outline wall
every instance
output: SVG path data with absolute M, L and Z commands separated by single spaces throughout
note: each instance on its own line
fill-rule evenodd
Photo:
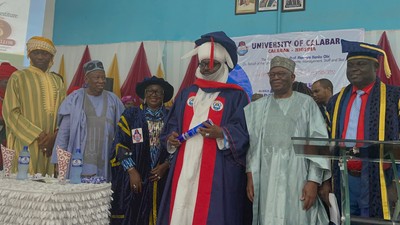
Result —
M 170 40 L 179 41 L 186 40 L 193 41 L 202 34 L 212 31 L 223 30 L 230 36 L 241 36 L 257 34 L 274 34 L 279 30 L 285 32 L 325 30 L 357 28 L 363 28 L 367 30 L 393 30 L 400 29 L 400 15 L 397 11 L 400 7 L 400 0 L 387 0 L 383 2 L 368 0 L 342 0 L 330 1 L 306 0 L 306 10 L 297 12 L 281 13 L 277 11 L 259 12 L 255 14 L 235 15 L 235 0 L 180 0 L 168 1 L 154 0 L 150 1 L 122 0 L 111 1 L 107 0 L 57 0 L 55 7 L 54 30 L 54 42 L 58 45 L 71 45 L 94 44 L 154 40 Z M 277 21 L 282 22 L 277 29 Z
M 55 8 L 55 0 L 46 0 L 45 11 L 45 18 L 43 26 L 43 36 L 47 37 L 52 39 L 53 37 L 54 16 Z M 38 0 L 33 0 L 36 1 Z
M 29 13 L 28 26 L 26 40 L 27 41 L 34 36 L 43 36 L 52 39 L 53 35 L 54 16 L 55 0 L 31 0 L 30 8 Z M 23 65 L 15 64 L 15 66 L 19 68 L 22 67 L 26 67 L 30 65 L 30 61 L 26 55 L 26 51 L 25 54 Z

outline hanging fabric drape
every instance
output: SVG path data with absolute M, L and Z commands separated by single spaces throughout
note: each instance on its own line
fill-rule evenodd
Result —
M 67 84 L 65 70 L 64 53 L 61 58 L 60 64 L 58 72 L 58 74 L 62 76 L 64 83 L 64 87 L 66 87 L 66 82 Z
M 381 80 L 383 82 L 386 84 L 394 85 L 396 86 L 400 86 L 400 71 L 393 54 L 391 48 L 390 43 L 387 37 L 386 31 L 384 32 L 383 32 L 379 41 L 378 44 L 386 53 L 390 69 L 391 69 L 391 74 L 390 78 L 387 78 L 385 74 L 383 62 L 383 57 L 380 57 L 379 62 L 379 68 L 377 72 L 378 76 Z
M 113 78 L 113 90 L 114 94 L 121 98 L 120 81 L 119 75 L 119 71 L 117 55 L 115 53 L 114 56 L 111 66 L 109 68 L 107 75 L 108 78 Z
M 125 96 L 129 95 L 133 97 L 135 106 L 139 106 L 140 104 L 139 96 L 136 95 L 136 91 L 135 91 L 137 83 L 142 81 L 145 77 L 151 77 L 151 73 L 147 62 L 146 52 L 145 51 L 143 42 L 142 42 L 136 55 L 126 79 L 121 88 L 121 96 Z
M 198 58 L 197 54 L 193 56 L 192 57 L 188 66 L 183 80 L 178 91 L 175 96 L 178 96 L 182 90 L 188 87 L 194 83 L 196 79 L 196 78 L 195 74 L 198 66 Z
M 85 63 L 91 60 L 91 58 L 88 46 L 86 46 L 84 53 L 73 78 L 67 91 L 69 93 L 71 92 L 78 87 L 82 87 L 84 83 L 84 75 L 85 77 L 83 66 Z

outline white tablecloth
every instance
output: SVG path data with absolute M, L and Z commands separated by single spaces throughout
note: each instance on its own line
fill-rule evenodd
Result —
M 0 224 L 11 225 L 17 224 L 20 225 L 55 225 L 90 224 L 96 225 L 105 224 L 109 224 L 109 210 L 112 192 L 110 183 L 96 184 L 60 184 L 56 181 L 51 183 L 42 183 L 30 180 L 20 181 L 13 178 L 4 178 L 0 177 Z M 48 179 L 46 181 L 53 181 Z

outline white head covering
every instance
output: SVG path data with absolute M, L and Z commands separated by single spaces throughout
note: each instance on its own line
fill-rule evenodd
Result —
M 49 39 L 44 37 L 39 36 L 35 36 L 31 38 L 30 38 L 26 44 L 28 56 L 29 58 L 30 53 L 35 50 L 43 50 L 48 52 L 53 56 L 49 63 L 47 70 L 48 71 L 54 63 L 54 56 L 56 53 L 56 49 L 53 42 Z M 30 60 L 31 61 L 30 63 L 32 66 L 32 61 Z
M 205 76 L 200 72 L 200 68 L 197 68 L 196 73 L 196 77 L 207 80 L 215 81 L 225 83 L 227 82 L 229 72 L 228 67 L 233 68 L 234 66 L 231 58 L 227 51 L 221 44 L 214 42 L 214 60 L 215 60 L 221 63 L 221 66 L 215 73 Z M 197 54 L 200 62 L 204 59 L 210 59 L 211 46 L 211 42 L 206 42 L 184 55 L 182 58 L 192 57 L 192 56 Z
M 221 44 L 214 42 L 214 59 L 222 63 L 226 63 L 225 62 L 228 64 L 229 68 L 233 68 L 234 66 L 231 58 L 228 52 L 227 51 Z M 210 58 L 211 46 L 211 42 L 207 42 L 199 46 L 197 52 L 199 60 L 200 61 L 204 59 L 208 59 Z

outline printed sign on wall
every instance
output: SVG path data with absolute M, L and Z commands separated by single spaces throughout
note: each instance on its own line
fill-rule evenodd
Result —
M 364 29 L 351 29 L 349 30 L 341 30 L 310 32 L 300 32 L 271 35 L 259 35 L 247 36 L 232 38 L 236 43 L 238 48 L 237 52 L 239 58 L 238 63 L 247 74 L 252 85 L 253 93 L 260 93 L 264 95 L 271 94 L 268 75 L 271 59 L 276 56 L 280 56 L 290 58 L 296 62 L 296 68 L 295 70 L 296 80 L 306 83 L 310 86 L 315 81 L 322 78 L 326 78 L 332 81 L 335 93 L 348 84 L 346 76 L 346 54 L 342 53 L 340 39 L 355 41 L 364 41 Z

